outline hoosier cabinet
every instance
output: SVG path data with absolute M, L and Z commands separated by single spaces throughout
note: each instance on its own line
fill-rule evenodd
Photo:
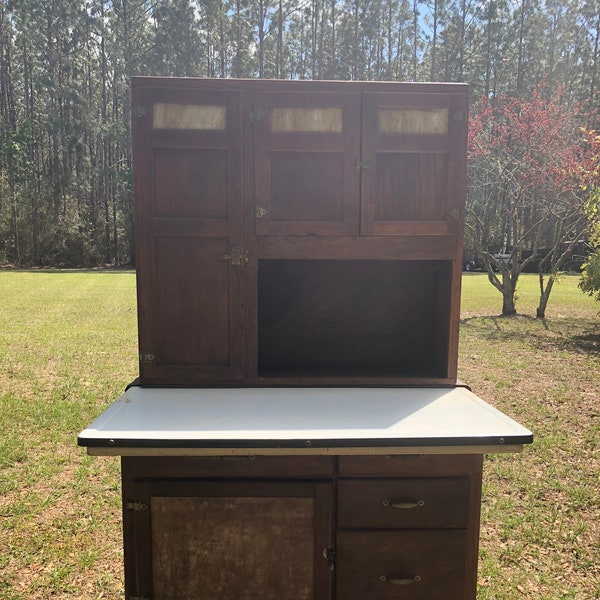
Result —
M 473 600 L 475 596 L 483 453 L 517 451 L 532 440 L 532 433 L 482 401 L 456 379 L 466 166 L 467 88 L 460 84 L 443 84 L 134 78 L 132 101 L 140 376 L 78 439 L 90 454 L 122 456 L 122 474 L 126 599 L 131 600 Z

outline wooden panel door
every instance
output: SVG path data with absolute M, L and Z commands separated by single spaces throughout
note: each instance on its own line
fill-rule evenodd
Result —
M 127 582 L 128 594 L 158 600 L 281 600 L 331 600 L 332 574 L 323 551 L 332 545 L 332 496 L 330 483 L 308 482 L 229 482 L 190 481 L 141 482 L 132 487 L 142 494 L 144 509 L 125 512 L 131 536 L 126 538 L 126 556 L 136 557 Z
M 420 93 L 367 92 L 363 96 L 361 234 L 392 235 L 402 234 L 457 235 L 462 225 L 463 210 L 466 187 L 465 180 L 467 113 L 466 94 Z
M 255 122 L 255 174 L 256 234 L 262 235 L 358 235 L 359 205 L 359 173 L 356 169 L 360 151 L 360 94 L 325 92 L 281 92 L 261 92 L 256 94 L 253 114 Z
M 243 140 L 240 95 L 235 92 L 143 88 L 134 90 L 134 141 L 140 365 L 141 383 L 208 383 L 239 378 L 243 376 L 242 329 L 242 292 L 246 260 L 242 231 L 243 206 L 241 153 Z

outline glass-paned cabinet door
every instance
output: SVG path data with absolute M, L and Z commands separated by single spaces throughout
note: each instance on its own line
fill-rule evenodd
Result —
M 253 116 L 255 127 L 255 193 L 256 231 L 258 235 L 354 235 L 358 233 L 360 179 L 359 166 L 360 144 L 360 94 L 325 92 L 271 92 L 256 94 Z
M 462 175 L 466 158 L 466 129 L 467 109 L 464 95 L 450 94 L 374 93 L 364 93 L 362 129 L 362 170 L 361 234 L 415 234 L 448 235 L 458 231 L 463 216 L 461 208 L 464 204 L 465 180 Z

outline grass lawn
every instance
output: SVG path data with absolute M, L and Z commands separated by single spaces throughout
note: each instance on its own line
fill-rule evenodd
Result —
M 137 352 L 134 273 L 118 271 L 37 272 L 0 270 L 0 599 L 5 600 L 45 600 L 50 598 L 115 599 L 123 597 L 118 459 L 90 458 L 76 444 L 76 435 L 123 391 L 137 373 Z M 537 292 L 535 276 L 523 276 L 516 309 L 524 314 L 511 318 L 498 318 L 502 299 L 482 274 L 467 274 L 464 279 L 459 375 L 476 393 L 534 431 L 536 442 L 518 455 L 496 455 L 485 458 L 479 600 L 598 600 L 600 596 L 600 305 L 578 292 L 576 276 L 567 276 L 555 287 L 544 322 L 534 319 Z

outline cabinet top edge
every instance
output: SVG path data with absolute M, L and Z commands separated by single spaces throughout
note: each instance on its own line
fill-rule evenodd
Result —
M 468 92 L 469 85 L 465 83 L 447 82 L 416 82 L 387 80 L 383 81 L 313 80 L 260 79 L 244 78 L 206 78 L 184 77 L 144 76 L 132 76 L 131 81 L 132 88 L 191 88 L 221 90 L 229 89 L 234 90 L 274 91 L 281 90 L 297 90 L 301 88 L 308 90 L 333 91 L 373 91 L 424 92 L 457 93 L 464 94 Z

